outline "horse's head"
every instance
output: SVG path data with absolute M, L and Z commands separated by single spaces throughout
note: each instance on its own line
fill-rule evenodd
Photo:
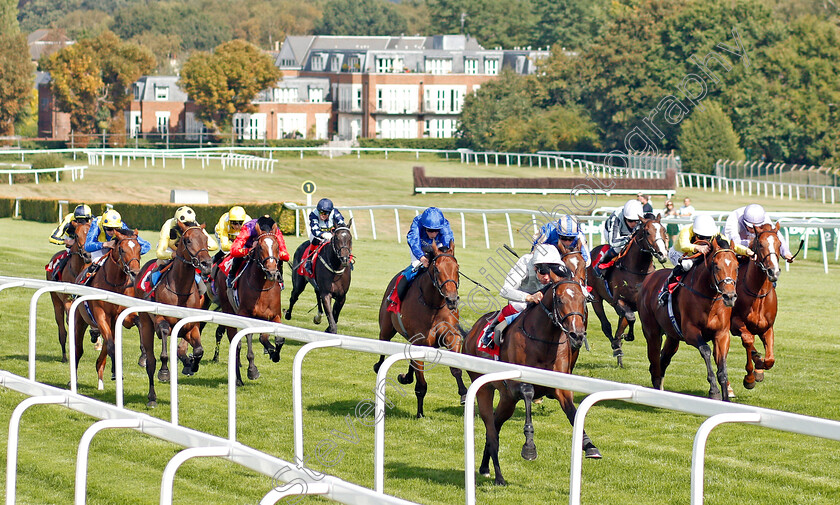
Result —
M 74 228 L 74 233 L 76 237 L 74 242 L 70 249 L 71 254 L 78 254 L 86 265 L 91 262 L 91 254 L 84 249 L 84 242 L 90 228 L 90 222 L 87 223 L 77 224 Z
M 181 237 L 176 254 L 179 259 L 199 270 L 204 277 L 210 276 L 212 263 L 212 259 L 209 253 L 208 248 L 207 236 L 204 231 L 205 224 L 189 226 L 179 221 L 178 225 L 181 230 Z
M 448 308 L 453 311 L 457 309 L 459 298 L 458 292 L 459 282 L 459 268 L 458 263 L 454 255 L 454 244 L 450 242 L 450 248 L 438 249 L 433 241 L 426 255 L 429 260 L 429 273 L 432 279 L 434 285 L 444 299 Z
M 270 281 L 279 282 L 282 280 L 282 263 L 278 256 L 280 249 L 279 241 L 274 233 L 266 232 L 258 236 L 252 249 L 252 253 L 256 262 L 260 267 L 264 273 L 266 279 Z
M 661 216 L 658 216 L 654 219 L 645 219 L 644 217 L 634 231 L 638 244 L 643 251 L 652 254 L 660 263 L 664 263 L 668 256 L 668 239 L 665 226 L 660 223 Z
M 586 282 L 586 263 L 580 247 L 580 242 L 573 247 L 567 247 L 561 239 L 557 246 L 558 250 L 565 265 L 571 273 L 572 279 L 584 285 Z
M 349 227 L 352 225 L 352 218 L 346 226 L 337 227 L 334 231 L 331 241 L 333 249 L 340 261 L 342 269 L 351 263 L 352 251 L 352 234 Z
M 755 227 L 756 235 L 749 247 L 756 253 L 754 258 L 756 263 L 766 275 L 770 282 L 776 282 L 780 275 L 781 242 L 778 235 L 780 226 L 778 222 L 775 227 L 770 224 L 764 224 Z
M 713 288 L 721 295 L 724 305 L 730 307 L 734 306 L 737 297 L 736 290 L 736 284 L 738 269 L 738 262 L 735 252 L 731 249 L 728 241 L 718 236 L 712 239 L 711 243 L 703 241 L 698 241 L 697 244 L 708 244 L 710 248 L 709 252 L 705 254 L 704 261 L 711 275 L 711 283 Z
M 111 257 L 121 268 L 126 275 L 133 281 L 139 273 L 141 265 L 141 247 L 137 239 L 137 229 L 129 233 L 123 233 L 119 230 L 115 232 L 115 246 L 110 253 Z
M 568 335 L 572 347 L 575 351 L 580 348 L 586 335 L 586 294 L 582 285 L 574 280 L 563 279 L 555 283 L 551 288 L 553 292 L 551 317 L 552 323 Z

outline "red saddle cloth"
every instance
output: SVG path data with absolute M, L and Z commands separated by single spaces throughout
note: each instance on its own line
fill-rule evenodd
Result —
M 314 266 L 320 252 L 320 251 L 329 241 L 316 245 L 310 243 L 307 247 L 302 256 L 301 262 L 296 271 L 298 274 L 307 278 L 314 278 Z M 305 266 L 311 256 L 311 262 L 313 266 L 313 273 L 311 274 L 305 270 Z
M 60 262 L 69 255 L 69 252 L 66 250 L 56 256 L 49 262 L 45 266 L 46 272 L 51 273 L 57 281 L 61 281 L 61 272 L 55 270 Z
M 389 304 L 387 308 L 387 311 L 399 314 L 401 310 L 401 301 L 397 295 L 397 287 L 404 276 L 401 273 L 396 279 L 393 289 L 389 296 Z
M 592 265 L 597 265 L 600 260 L 606 253 L 609 248 L 609 244 L 603 244 L 597 248 L 594 252 L 592 260 Z M 610 267 L 614 265 L 616 259 L 614 259 L 606 263 L 599 265 L 598 264 L 598 268 L 605 269 Z
M 156 263 L 150 263 L 145 269 L 140 272 L 139 276 L 140 280 L 138 284 L 139 289 L 144 293 L 148 295 L 152 294 L 154 286 L 151 281 L 151 275 Z

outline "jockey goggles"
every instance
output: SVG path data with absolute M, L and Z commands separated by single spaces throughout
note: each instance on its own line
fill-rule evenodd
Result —
M 564 271 L 562 267 L 558 264 L 548 264 L 544 263 L 535 265 L 536 271 L 541 275 L 546 275 L 552 272 L 559 276 L 564 275 Z

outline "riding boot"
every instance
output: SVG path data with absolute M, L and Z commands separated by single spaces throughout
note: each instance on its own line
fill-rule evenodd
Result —
M 601 268 L 601 265 L 607 263 L 613 259 L 618 254 L 611 249 L 604 253 L 597 263 L 594 265 L 593 270 L 596 277 L 603 279 L 605 272 L 606 268 Z
M 402 301 L 407 293 L 409 286 L 409 281 L 403 276 L 401 276 L 396 288 L 396 293 L 399 300 Z
M 496 327 L 501 323 L 497 317 L 489 324 L 482 334 L 480 343 L 482 347 L 490 348 L 494 340 L 493 337 L 494 336 Z M 504 321 L 504 319 L 501 320 Z
M 62 258 L 59 262 L 55 268 L 52 273 L 53 280 L 58 281 L 61 273 L 72 255 L 68 254 Z
M 236 277 L 239 269 L 243 260 L 243 257 L 234 257 L 231 261 L 229 272 L 227 278 L 227 282 L 228 288 L 231 288 Z
M 678 264 L 672 270 L 668 278 L 664 284 L 660 289 L 658 296 L 658 303 L 661 307 L 665 305 L 670 294 L 669 286 L 683 276 L 685 272 L 682 267 L 682 266 Z
M 314 275 L 313 272 L 313 268 L 312 261 L 311 257 L 305 260 L 304 268 L 306 272 L 310 275 Z
M 493 338 L 494 346 L 500 347 L 502 342 L 502 337 L 503 333 L 508 325 L 507 319 L 504 319 L 496 325 L 493 331 Z

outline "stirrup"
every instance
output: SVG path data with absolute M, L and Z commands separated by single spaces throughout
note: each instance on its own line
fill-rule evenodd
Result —
M 667 287 L 661 291 L 657 297 L 659 306 L 665 306 L 667 299 L 667 298 L 670 294 L 667 288 Z

